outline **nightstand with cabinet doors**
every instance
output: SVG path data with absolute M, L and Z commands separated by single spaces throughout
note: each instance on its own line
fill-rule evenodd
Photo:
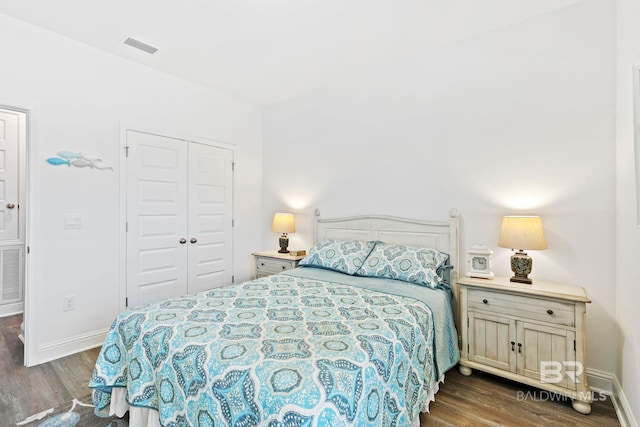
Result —
M 284 254 L 280 253 L 276 250 L 271 251 L 256 251 L 252 253 L 255 265 L 255 278 L 263 277 L 298 267 L 299 263 L 305 256 L 293 256 L 289 254 Z
M 575 410 L 585 414 L 590 413 L 592 397 L 586 374 L 586 303 L 590 302 L 584 289 L 580 287 L 539 281 L 535 281 L 532 285 L 512 283 L 505 276 L 491 280 L 467 278 L 459 279 L 462 348 L 459 369 L 463 375 L 470 375 L 473 368 L 545 390 L 570 397 Z

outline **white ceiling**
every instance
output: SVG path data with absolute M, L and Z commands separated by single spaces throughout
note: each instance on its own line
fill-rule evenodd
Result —
M 581 0 L 100 0 L 0 0 L 0 13 L 15 17 L 123 57 L 260 105 L 274 104 L 354 75 L 361 70 L 409 58 L 429 50 L 465 39 L 576 3 Z M 160 48 L 156 54 L 150 55 L 122 44 L 127 35 Z

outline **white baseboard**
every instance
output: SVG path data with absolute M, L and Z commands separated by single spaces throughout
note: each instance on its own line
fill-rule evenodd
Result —
M 13 315 L 21 313 L 24 311 L 24 303 L 22 302 L 18 302 L 20 303 L 16 303 L 8 304 L 0 306 L 0 317 L 4 317 Z
M 587 375 L 590 387 L 594 393 L 602 393 L 609 396 L 616 412 L 618 419 L 622 427 L 640 427 L 633 414 L 631 408 L 627 399 L 616 376 L 605 372 L 592 369 L 587 369 Z
M 100 346 L 104 343 L 108 330 L 109 329 L 105 329 L 95 332 L 81 335 L 71 338 L 43 345 L 38 348 L 37 362 L 34 364 L 39 364 L 43 363 Z
M 631 407 L 617 378 L 614 375 L 613 380 L 613 386 L 612 401 L 618 417 L 621 427 L 640 427 L 632 411 Z
M 594 391 L 598 392 L 602 392 L 610 396 L 613 392 L 613 375 L 609 373 L 593 369 L 587 369 L 587 377 L 590 388 Z

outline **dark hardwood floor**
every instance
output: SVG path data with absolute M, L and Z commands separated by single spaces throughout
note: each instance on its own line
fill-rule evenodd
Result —
M 572 409 L 570 401 L 551 401 L 549 395 L 528 387 L 475 371 L 470 377 L 463 377 L 455 368 L 447 373 L 445 383 L 441 385 L 435 401 L 430 404 L 430 414 L 421 414 L 421 426 L 543 426 L 547 427 L 562 426 L 619 426 L 612 404 L 608 397 L 603 401 L 594 402 L 591 415 L 582 415 Z M 63 404 L 88 393 L 87 386 L 99 349 L 93 349 L 30 368 L 23 367 L 23 346 L 18 337 L 22 315 L 0 318 L 0 424 L 9 426 L 38 412 Z
M 455 367 L 446 373 L 445 380 L 430 407 L 430 413 L 421 414 L 421 426 L 482 426 L 553 427 L 580 426 L 591 427 L 620 426 L 610 398 L 606 395 L 606 400 L 593 402 L 591 415 L 580 414 L 572 408 L 570 400 L 543 391 L 477 371 L 467 377 L 461 375 Z M 595 397 L 600 398 L 599 394 L 595 392 Z
M 31 415 L 68 402 L 74 398 L 86 396 L 89 392 L 88 382 L 100 348 L 90 350 L 33 367 L 27 368 L 23 366 L 23 359 L 24 346 L 18 338 L 22 315 L 0 318 L 0 425 L 13 425 Z

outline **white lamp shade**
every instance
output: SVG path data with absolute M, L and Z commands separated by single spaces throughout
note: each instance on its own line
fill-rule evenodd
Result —
M 293 214 L 289 213 L 275 213 L 273 220 L 272 229 L 273 232 L 288 233 L 295 233 L 295 225 L 294 218 Z
M 498 246 L 511 249 L 532 250 L 539 250 L 546 249 L 547 245 L 543 229 L 541 218 L 538 216 L 505 216 L 502 221 L 499 238 Z

